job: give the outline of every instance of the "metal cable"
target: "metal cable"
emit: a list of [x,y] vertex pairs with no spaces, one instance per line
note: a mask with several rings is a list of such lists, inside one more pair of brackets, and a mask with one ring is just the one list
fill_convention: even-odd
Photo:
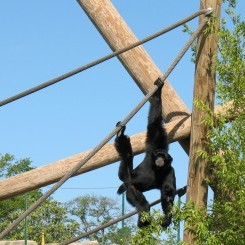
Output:
[[113,52],[110,54],[96,60],[92,62],[75,69],[50,80],[34,87],[29,89],[10,97],[0,101],[0,107],[15,101],[26,96],[45,88],[63,80],[83,71],[84,71],[92,67],[110,59],[123,53],[140,45],[153,39],[169,31],[174,29],[187,22],[203,14],[208,14],[210,11],[210,9],[205,9],[197,12],[189,16],[182,20],[175,23],[164,29],[134,43],[126,47]]
[[[134,215],[139,212],[136,210],[133,211],[116,219],[110,221],[89,231],[78,236],[72,239],[67,240],[59,244],[59,245],[63,245],[70,244],[70,243],[78,241],[80,239],[84,238],[108,227],[117,223],[130,217]],[[181,196],[183,196],[186,192],[186,186],[185,186],[177,190],[176,191],[176,195]],[[161,199],[159,199],[149,204],[150,206],[151,207],[156,205],[160,203],[161,201]]]
[[[73,168],[64,175],[54,186],[41,197],[33,204],[21,215],[11,224],[2,232],[0,234],[0,240],[4,237],[20,223],[24,219],[33,211],[44,201],[52,194],[73,175],[89,160],[117,133],[118,133],[121,128],[126,125],[126,124],[141,108],[157,90],[159,86],[155,85],[153,87],[142,100],[131,112],[111,133],[106,136],[104,140],[103,140],[90,152]],[[209,18],[205,18],[201,23],[198,28],[193,34],[176,59],[175,59],[170,67],[164,75],[159,78],[164,82],[188,49],[200,33],[204,28]]]
[[[67,240],[59,244],[60,245],[66,245],[79,240],[80,239],[84,238],[95,233],[108,227],[115,224],[132,216],[138,213],[138,212],[139,211],[135,210],[131,212],[116,219],[109,221],[109,222],[95,228],[74,238],[72,239]],[[150,207],[151,207],[160,203],[161,200],[159,199],[155,201],[151,203],[150,202]]]

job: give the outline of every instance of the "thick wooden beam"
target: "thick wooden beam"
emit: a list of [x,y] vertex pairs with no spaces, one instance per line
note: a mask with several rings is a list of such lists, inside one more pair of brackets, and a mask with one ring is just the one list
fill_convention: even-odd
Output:
[[[187,191],[187,202],[194,202],[196,208],[206,208],[207,202],[207,198],[208,186],[204,179],[207,178],[207,169],[208,161],[200,156],[199,151],[208,151],[206,143],[208,140],[207,136],[210,127],[202,121],[209,116],[208,112],[197,106],[196,107],[194,102],[193,107],[191,126],[190,149]],[[203,34],[199,35],[197,51],[195,73],[194,96],[194,101],[201,102],[212,111],[214,107],[215,73],[213,65],[216,60],[217,51],[218,35],[217,31],[218,29],[218,20],[216,23],[214,32],[210,35]],[[219,20],[221,5],[221,0],[202,0],[201,3],[200,9],[211,7],[214,9],[215,17]],[[186,231],[184,233],[184,242],[191,244],[195,244],[195,237]],[[202,21],[203,17],[202,15],[199,20]]]
[[[0,180],[0,200],[6,199],[10,197],[30,191],[53,183],[61,179],[63,176],[89,153],[89,151],[87,151],[43,166],[18,175],[6,179]],[[107,144],[77,172],[77,175],[108,165],[119,160],[119,157],[113,145],[114,144]],[[190,116],[188,119],[178,119],[172,122],[165,124],[169,139],[170,142],[179,141],[177,140],[188,138],[190,134],[191,122]],[[131,141],[134,155],[144,152],[145,148],[145,133],[140,133],[135,135],[131,136]],[[215,109],[215,112],[221,114],[227,114],[230,104],[229,104],[222,107],[218,105]]]
[[[0,200],[1,200],[35,189],[55,182],[59,180],[71,169],[89,153],[89,151],[87,151],[58,161],[29,171],[12,177],[4,180],[0,180]],[[119,156],[116,151],[113,144],[111,143],[105,145],[102,149],[83,166],[76,174],[77,175],[102,167],[110,164],[119,160]],[[179,119],[174,121],[167,124],[166,125],[167,132],[169,133],[171,142],[181,139],[185,138],[189,135],[190,131],[190,117],[184,121]],[[131,136],[131,142],[134,154],[139,154],[143,152],[145,148],[145,141],[146,133],[144,132]]]
[[[134,34],[109,0],[77,0],[77,1],[95,26],[110,47],[114,51],[125,47],[138,41]],[[119,56],[119,59],[128,72],[145,95],[152,87],[154,82],[162,73],[142,46],[140,46],[129,51]],[[189,118],[190,112],[183,102],[169,83],[166,81],[164,86],[162,98],[163,108],[163,116],[166,122],[167,122],[181,118]],[[185,140],[180,142],[182,146],[187,153],[189,152],[189,140]]]

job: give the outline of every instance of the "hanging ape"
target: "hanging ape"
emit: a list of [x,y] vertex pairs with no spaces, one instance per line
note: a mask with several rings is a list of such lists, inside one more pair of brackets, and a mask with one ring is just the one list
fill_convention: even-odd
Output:
[[146,150],[144,159],[134,170],[133,165],[133,154],[130,139],[124,132],[127,126],[123,126],[116,136],[115,143],[115,147],[121,158],[118,175],[120,180],[124,182],[119,188],[117,192],[121,194],[126,191],[126,200],[139,211],[138,227],[143,227],[148,225],[150,221],[142,221],[141,219],[143,211],[150,212],[150,207],[148,202],[143,194],[143,192],[153,189],[159,189],[161,193],[161,203],[163,211],[165,215],[161,225],[165,228],[170,225],[172,217],[171,210],[176,192],[176,182],[174,170],[171,165],[172,159],[168,152],[168,141],[166,131],[163,127],[161,91],[164,83],[159,79],[155,83],[159,88],[149,101],[151,102],[149,111],[148,120],[146,142]]

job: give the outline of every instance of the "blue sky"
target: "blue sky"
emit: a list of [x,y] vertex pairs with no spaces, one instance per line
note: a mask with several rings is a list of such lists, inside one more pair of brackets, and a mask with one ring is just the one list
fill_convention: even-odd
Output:
[[[117,58],[113,59],[83,72],[34,94],[0,108],[1,122],[0,154],[11,153],[17,158],[30,158],[33,166],[39,167],[70,156],[93,148],[109,133],[113,130],[116,123],[124,118],[138,103],[144,96]],[[1,100],[51,79],[112,52],[75,0],[51,0],[35,1],[27,0],[15,1],[0,1],[0,29],[1,33],[0,46],[0,100]],[[126,1],[114,0],[112,2],[138,38],[143,38],[199,10],[199,1],[194,0],[184,1],[171,0],[163,1]],[[75,197],[89,193],[107,196],[111,198],[121,200],[115,192],[120,183],[117,176],[118,162],[111,165],[70,179],[52,196],[63,203]],[[189,38],[188,34],[182,32],[182,27],[143,45],[162,72],[166,70]],[[193,91],[194,65],[191,61],[191,53],[189,50],[168,80],[187,106],[191,109]],[[178,188],[184,186],[187,180],[188,158],[177,142],[170,145],[170,152],[174,159],[173,165],[176,171],[177,183]],[[127,124],[127,133],[130,135],[145,131],[149,103]],[[146,194],[149,202],[159,198],[159,191],[152,191]],[[192,28],[197,28],[197,19],[189,23]],[[141,160],[143,156],[135,157],[135,164]],[[244,1],[240,9],[245,9]]]

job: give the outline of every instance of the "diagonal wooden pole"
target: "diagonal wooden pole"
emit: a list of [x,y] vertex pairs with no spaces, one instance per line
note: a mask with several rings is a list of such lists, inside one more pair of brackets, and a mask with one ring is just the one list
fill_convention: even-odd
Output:
[[[93,23],[112,50],[117,50],[125,47],[137,41],[138,40],[113,5],[110,0],[76,0]],[[144,94],[147,94],[156,79],[161,75],[161,71],[155,64],[143,47],[141,46],[129,51],[119,56],[119,60],[134,80]],[[163,110],[163,116],[166,122],[172,121],[172,120],[188,118],[190,114],[190,112],[186,106],[169,83],[166,80],[162,96]],[[184,150],[188,153],[189,151],[189,140],[184,139],[179,141]]]

